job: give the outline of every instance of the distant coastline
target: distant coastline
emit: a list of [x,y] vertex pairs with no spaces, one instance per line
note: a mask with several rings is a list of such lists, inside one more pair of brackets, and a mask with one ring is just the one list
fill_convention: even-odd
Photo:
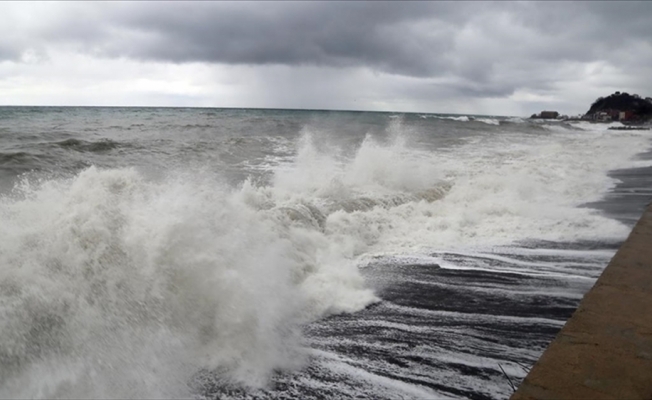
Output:
[[572,117],[566,115],[562,115],[556,111],[543,111],[538,114],[534,114],[529,118],[534,119],[551,119],[565,121],[585,121],[595,123],[611,123],[617,121],[622,123],[625,127],[613,127],[613,129],[622,130],[650,129],[643,126],[652,126],[652,97],[643,97],[636,94],[631,95],[625,92],[616,92],[606,97],[601,97],[595,100],[585,114]]

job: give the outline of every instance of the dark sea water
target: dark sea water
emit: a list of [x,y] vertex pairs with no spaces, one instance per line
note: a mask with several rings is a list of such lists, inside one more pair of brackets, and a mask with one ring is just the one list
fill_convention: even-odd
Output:
[[652,157],[649,131],[609,131],[607,125],[528,120],[508,117],[321,111],[219,109],[0,107],[0,398],[370,398],[399,399],[450,398],[497,399],[508,397],[575,309],[652,198]]

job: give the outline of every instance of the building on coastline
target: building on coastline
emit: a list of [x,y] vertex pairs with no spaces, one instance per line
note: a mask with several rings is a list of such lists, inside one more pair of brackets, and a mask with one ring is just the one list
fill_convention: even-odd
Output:
[[588,114],[583,117],[583,119],[600,122],[623,121],[628,121],[633,119],[636,115],[634,111],[630,110],[623,111],[611,109],[607,109],[592,114]]
[[540,114],[540,118],[549,119],[556,119],[559,115],[560,114],[556,111],[542,111]]
[[631,110],[627,110],[629,111],[621,111],[619,114],[619,120],[621,121],[625,121],[629,120],[634,116],[634,112]]
[[543,111],[538,114],[534,114],[529,118],[538,119],[556,119],[560,116],[559,112],[555,111]]
[[606,97],[600,97],[595,101],[582,119],[591,121],[604,122],[619,121],[628,123],[641,123],[652,120],[652,98],[644,98],[636,94],[631,95],[624,92],[617,92]]
[[605,109],[607,110],[600,111],[594,114],[595,115],[595,119],[596,121],[605,122],[617,120],[619,119],[620,112],[617,110],[609,109]]

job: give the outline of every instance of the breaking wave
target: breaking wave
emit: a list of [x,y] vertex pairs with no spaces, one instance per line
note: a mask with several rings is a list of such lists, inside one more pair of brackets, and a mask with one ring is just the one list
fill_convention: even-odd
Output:
[[[419,115],[423,119],[432,118],[444,120],[449,120],[459,122],[479,122],[490,125],[500,125],[501,121],[495,118],[483,118],[471,116],[461,115],[463,116],[453,116],[431,115]],[[519,118],[512,118],[504,121],[513,122],[524,122]]]
[[628,228],[579,205],[600,198],[615,182],[605,174],[608,170],[631,165],[630,159],[649,139],[643,135],[601,132],[563,132],[535,138],[526,136],[485,137],[450,151],[427,151],[414,148],[401,134],[384,144],[368,136],[350,159],[316,145],[308,133],[298,143],[293,161],[275,164],[273,178],[266,183],[249,178],[234,188],[213,174],[172,170],[163,180],[148,180],[136,169],[102,169],[91,167],[68,179],[23,179],[11,194],[0,198],[0,265],[0,336],[0,396],[9,397],[188,397],[192,375],[201,370],[213,370],[226,380],[245,386],[263,387],[275,371],[300,367],[306,356],[301,337],[301,325],[330,314],[357,311],[377,300],[359,273],[359,267],[369,255],[425,252],[434,249],[508,244],[525,237],[552,240],[622,237]]

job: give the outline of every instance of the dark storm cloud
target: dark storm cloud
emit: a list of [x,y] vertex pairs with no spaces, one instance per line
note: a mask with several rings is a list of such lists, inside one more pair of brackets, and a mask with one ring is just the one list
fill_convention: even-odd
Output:
[[73,7],[28,32],[31,41],[21,40],[24,46],[37,46],[49,42],[80,48],[87,52],[115,56],[125,56],[137,59],[176,62],[211,62],[231,64],[255,64],[314,65],[346,67],[363,65],[386,72],[416,76],[427,76],[447,68],[445,54],[453,50],[455,31],[479,5],[446,3],[408,2],[369,2],[207,3],[147,3],[132,4],[102,4],[95,8],[84,5]]
[[[324,3],[294,2],[277,4],[265,3],[232,4],[218,3],[184,3],[154,7],[144,3],[131,10],[114,14],[113,24],[126,32],[132,33],[135,39],[129,43],[110,41],[105,50],[114,55],[127,55],[134,58],[178,62],[200,61],[233,64],[260,64],[315,65],[346,67],[364,65],[386,72],[419,76],[426,76],[445,67],[444,59],[435,55],[452,50],[455,26],[454,21],[460,17],[459,12],[469,6],[454,7],[449,3],[400,3],[338,2]],[[432,23],[434,17],[438,27],[423,34],[419,24]]]
[[[649,42],[652,37],[652,4],[645,2],[553,2],[534,3],[434,2],[302,2],[264,3],[139,3],[125,7],[109,7],[101,14],[97,10],[78,12],[74,17],[76,23],[62,23],[50,31],[49,37],[83,45],[96,54],[181,63],[194,62],[258,65],[310,65],[336,67],[366,67],[380,72],[417,77],[458,77],[460,94],[491,97],[509,95],[525,83],[545,91],[550,80],[538,79],[538,74],[550,75],[557,62],[588,62],[605,59],[621,65],[620,53],[626,53],[630,45],[637,41]],[[508,67],[514,70],[506,76],[500,71]],[[631,59],[632,68],[638,59]]]
[[37,51],[57,47],[94,56],[159,62],[186,63],[198,62],[236,65],[340,68],[365,68],[375,72],[422,79],[427,87],[436,86],[440,92],[461,97],[505,98],[523,88],[546,96],[565,83],[585,79],[596,68],[611,67],[640,77],[632,83],[642,82],[651,71],[652,37],[652,2],[365,2],[178,2],[92,3],[52,5],[47,13],[24,21],[37,20],[37,24],[14,27],[18,34],[0,37],[0,59],[20,59],[26,50]]
[[[483,33],[500,45],[502,40],[516,52],[539,59],[552,60],[561,59],[588,60],[609,56],[601,52],[625,45],[632,40],[650,40],[652,36],[652,4],[645,2],[512,3],[406,2],[306,2],[264,3],[184,3],[138,4],[133,7],[110,10],[104,24],[113,28],[102,33],[107,36],[106,50],[116,55],[176,62],[202,61],[235,64],[303,64],[337,66],[362,65],[393,73],[416,76],[439,74],[454,66],[451,57],[461,50],[456,43],[461,31],[480,25]],[[97,29],[90,25],[81,30],[78,22],[64,27],[70,37],[97,39]],[[526,43],[519,38],[499,35],[512,27],[498,26],[505,23],[530,29],[536,36]],[[133,40],[126,42],[117,34],[121,29],[132,34],[123,36]]]
[[[212,3],[206,2],[105,4],[98,7],[83,6],[71,7],[32,32],[33,44],[21,39],[23,46],[40,45],[49,41],[81,45],[92,53],[173,62],[212,62],[232,64],[265,64],[347,66],[366,66],[386,72],[414,76],[440,75],[454,68],[465,68],[455,63],[456,53],[464,50],[457,43],[461,31],[477,27],[498,46],[510,46],[515,56],[521,55],[550,61],[559,59],[588,60],[606,56],[602,51],[625,45],[632,40],[649,40],[652,36],[652,4],[645,2],[545,2],[541,3],[425,2],[362,2]],[[494,62],[480,58],[477,65],[466,66],[469,79],[484,79]],[[503,34],[512,27],[499,26],[505,23],[529,29],[536,35],[526,42]],[[474,62],[473,54],[467,54],[469,61]]]

